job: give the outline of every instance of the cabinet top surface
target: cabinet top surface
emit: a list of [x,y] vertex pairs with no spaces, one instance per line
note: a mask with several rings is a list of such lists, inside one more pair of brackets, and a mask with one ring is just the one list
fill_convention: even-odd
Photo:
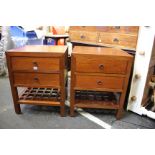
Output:
[[110,56],[119,56],[128,57],[132,57],[131,55],[124,51],[120,49],[114,48],[98,47],[93,47],[79,46],[75,46],[73,50],[73,55],[74,53],[77,54],[82,54],[86,55],[84,54],[95,55],[101,55],[105,56],[103,55]]
[[44,53],[42,52],[49,53],[58,53],[62,54],[60,53],[65,53],[67,49],[67,46],[63,46],[62,44],[62,46],[56,45],[57,46],[45,45],[28,45],[26,46],[14,49],[9,50],[6,52],[36,52],[41,53],[39,52]]

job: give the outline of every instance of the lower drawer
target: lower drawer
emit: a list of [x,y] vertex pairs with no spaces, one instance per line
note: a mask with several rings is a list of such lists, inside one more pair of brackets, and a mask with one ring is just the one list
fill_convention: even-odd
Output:
[[88,75],[76,75],[75,82],[75,87],[79,89],[105,89],[109,90],[111,89],[115,89],[119,91],[122,91],[123,90],[124,82],[124,78],[122,77],[105,76]]
[[60,81],[59,83],[60,79],[59,74],[49,74],[33,73],[15,73],[13,74],[14,78],[14,85],[17,86],[21,86],[36,87],[59,87],[60,85]]
[[100,34],[99,38],[98,43],[104,44],[108,44],[113,45],[121,46],[129,48],[134,48],[134,49],[136,48],[137,40],[137,36],[133,35],[122,34],[114,33],[100,33]]

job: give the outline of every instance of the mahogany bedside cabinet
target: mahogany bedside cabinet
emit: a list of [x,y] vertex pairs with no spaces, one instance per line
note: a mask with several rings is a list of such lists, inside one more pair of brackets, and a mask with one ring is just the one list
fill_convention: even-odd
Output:
[[[14,104],[15,111],[18,115],[21,113],[20,104],[44,105],[49,106],[60,106],[60,110],[61,116],[65,116],[65,100],[66,94],[65,89],[65,85],[67,81],[67,68],[66,70],[67,62],[67,54],[68,56],[67,46],[56,46],[36,45],[27,46],[20,48],[9,50],[6,53],[10,82]],[[22,93],[19,93],[18,88],[23,87],[25,88]]]
[[129,79],[130,74],[133,60],[133,56],[120,49],[114,48],[95,47],[81,46],[76,46],[73,48],[73,52],[71,56],[71,95],[70,102],[71,100],[70,112],[70,116],[74,116],[74,107],[81,108],[96,108],[109,109],[113,109],[117,110],[116,118],[119,119],[122,117],[123,111],[123,107]]

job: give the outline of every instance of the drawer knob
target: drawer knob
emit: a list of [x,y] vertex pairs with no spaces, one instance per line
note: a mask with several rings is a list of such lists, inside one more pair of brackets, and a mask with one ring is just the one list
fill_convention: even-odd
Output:
[[102,64],[100,64],[99,67],[99,69],[103,70],[104,69],[104,65]]
[[115,29],[120,29],[120,26],[115,26]]
[[33,69],[35,71],[39,70],[38,69],[38,65],[37,62],[33,62],[33,66],[34,64]]
[[34,67],[35,66],[38,66],[37,62],[33,62]]
[[34,71],[37,71],[38,69],[37,65],[36,67],[35,65],[33,68]]
[[83,39],[86,37],[83,35],[81,35],[80,38]]
[[101,81],[97,81],[98,86],[99,85],[102,85],[104,83]]
[[119,39],[118,38],[114,38],[113,41],[114,42],[119,42]]
[[34,81],[38,81],[39,79],[36,77],[34,77]]

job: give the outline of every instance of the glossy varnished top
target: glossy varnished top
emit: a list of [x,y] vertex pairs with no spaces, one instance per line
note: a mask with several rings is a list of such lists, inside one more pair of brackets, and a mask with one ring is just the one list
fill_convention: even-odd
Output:
[[59,45],[61,46],[57,45],[53,46],[49,45],[26,45],[26,46],[18,48],[12,49],[7,51],[6,54],[8,54],[14,56],[12,55],[28,56],[39,55],[39,56],[43,55],[43,57],[46,53],[46,57],[48,55],[56,56],[64,54],[67,50],[67,46]]
[[28,45],[26,46],[14,49],[8,50],[9,53],[9,51],[13,52],[11,51],[20,52],[53,52],[64,53],[66,51],[67,47],[68,46],[61,46],[55,45],[57,46],[45,45]]
[[98,47],[93,47],[79,46],[75,46],[73,50],[73,53],[78,54],[82,54],[86,55],[84,54],[95,55],[100,55],[115,56],[119,56],[128,57],[132,57],[131,55],[124,51],[120,49],[114,48]]

